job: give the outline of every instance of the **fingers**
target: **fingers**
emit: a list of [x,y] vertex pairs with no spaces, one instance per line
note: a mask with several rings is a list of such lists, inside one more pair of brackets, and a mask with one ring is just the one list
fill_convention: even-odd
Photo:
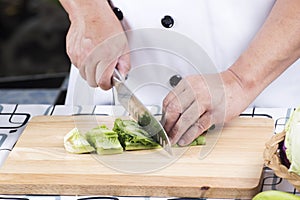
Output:
[[[169,136],[172,144],[177,144],[184,145],[188,144],[205,130],[206,126],[209,126],[209,124],[202,125],[202,122],[205,123],[207,122],[207,115],[205,115],[206,108],[204,105],[200,105],[197,99],[196,95],[187,81],[183,80],[177,87],[175,87],[173,91],[168,94],[164,100],[163,109],[163,119],[164,127]],[[199,125],[198,127],[194,124]]]
[[[202,117],[203,113],[205,112],[205,108],[197,104],[198,103],[194,101],[184,112],[180,117],[173,127],[169,133],[169,135],[172,144],[176,144],[179,140],[180,139],[187,134],[189,135],[185,136],[189,139],[190,137],[187,136],[195,136],[195,134],[191,135],[189,129],[196,124],[197,120]],[[186,142],[185,141],[181,141],[182,145],[186,144]]]
[[[97,87],[97,83],[95,78],[97,66],[92,66],[94,67],[88,66],[90,67],[83,66],[85,67],[82,67],[85,73],[82,76],[87,82],[91,87]],[[81,69],[80,70],[81,72]]]
[[119,59],[115,60],[109,64],[106,64],[106,61],[100,61],[96,67],[95,80],[96,85],[105,90],[107,90],[111,88],[112,86],[112,78],[114,71],[115,67],[117,67],[122,76],[124,76],[125,77],[130,69],[130,61],[129,54],[124,54],[126,55],[122,55]]
[[120,55],[122,56],[119,58],[117,67],[119,71],[121,74],[121,76],[122,74],[125,78],[128,73],[130,69],[130,57],[129,53],[125,53],[127,54]]
[[196,138],[209,128],[213,123],[212,122],[211,114],[207,112],[206,112],[194,123],[190,126],[188,130],[182,135],[177,143],[180,146],[185,146],[190,144]]
[[[111,88],[112,87],[112,83],[111,82],[113,73],[118,61],[116,60],[110,64],[106,65],[107,64],[103,64],[104,62],[102,61],[101,63],[101,60],[97,66],[97,68],[94,79],[97,80],[96,85],[97,85],[101,88],[105,90],[107,90]],[[103,69],[103,66],[107,65],[106,66],[108,66]]]
[[191,104],[193,100],[193,98],[187,98],[190,94],[189,90],[186,90],[183,85],[184,84],[179,84],[178,86],[174,88],[174,90],[169,93],[166,97],[163,102],[163,117],[162,122],[163,120],[164,129],[169,133],[181,115]]
[[213,104],[212,97],[210,93],[206,83],[202,77],[198,76],[191,76],[184,79],[175,87],[173,91],[168,94],[164,100],[163,109],[163,119],[164,127],[169,136],[170,140],[172,144],[178,144],[182,146],[190,144],[193,140],[201,134],[211,126],[213,122],[214,115],[219,112],[215,112]]
[[122,75],[126,76],[130,68],[130,60],[129,55],[121,52],[111,52],[112,47],[107,47],[108,43],[103,43],[95,48],[88,56],[83,63],[84,63],[81,68],[79,68],[80,75],[84,78],[91,87],[96,87],[98,86],[105,90],[112,88],[111,80],[115,66],[116,67],[117,65],[119,70]]
[[173,128],[174,125],[185,111],[191,104],[192,103],[192,99],[190,98],[186,98],[188,94],[188,90],[186,90],[181,93],[178,96],[174,97],[173,101],[168,104],[165,109],[164,114],[164,127],[166,131],[166,132],[170,133]]
[[[174,100],[174,98],[178,97],[178,95],[184,91],[185,89],[186,91],[185,86],[185,80],[183,80],[169,93],[168,94],[163,101],[163,109],[167,108],[167,107],[170,103],[170,102]],[[165,111],[164,109],[163,111]]]
[[116,60],[113,61],[109,63],[107,60],[100,60],[96,62],[98,63],[93,63],[91,62],[87,65],[83,65],[79,70],[80,74],[87,82],[91,87],[96,87],[98,86],[105,90],[107,90],[111,88],[111,79],[114,69],[116,66],[118,61]]
[[[95,41],[84,35],[84,31],[76,30],[82,26],[77,25],[73,31],[69,31],[67,37],[68,41],[67,46],[67,52],[69,56],[71,61],[79,70],[80,74],[87,82],[91,87],[96,87],[98,86],[106,90],[110,89],[112,87],[111,83],[111,79],[113,72],[114,68],[118,65],[119,70],[122,75],[126,76],[130,68],[129,48],[128,45],[126,35],[123,31],[115,34],[109,35],[106,37],[100,37],[100,42],[95,43]],[[72,24],[71,27],[75,27]],[[98,37],[93,39],[99,39]]]

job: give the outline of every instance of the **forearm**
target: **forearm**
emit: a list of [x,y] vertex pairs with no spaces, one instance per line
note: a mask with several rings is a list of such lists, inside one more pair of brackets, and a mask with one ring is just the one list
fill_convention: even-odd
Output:
[[253,91],[257,95],[274,80],[294,62],[300,57],[300,0],[277,0],[268,18],[247,49],[233,65],[228,69],[235,74],[240,81],[241,86],[248,91]]

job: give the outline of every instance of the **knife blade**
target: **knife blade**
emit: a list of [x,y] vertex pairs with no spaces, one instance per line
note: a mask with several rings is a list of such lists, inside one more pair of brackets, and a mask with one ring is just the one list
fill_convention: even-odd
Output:
[[112,83],[115,88],[117,92],[118,99],[120,103],[131,116],[135,120],[143,127],[143,129],[147,131],[153,139],[155,141],[165,150],[171,155],[173,155],[172,153],[171,144],[167,135],[161,124],[151,113],[141,102],[126,85],[124,77],[120,73],[117,68],[115,68],[112,80]]

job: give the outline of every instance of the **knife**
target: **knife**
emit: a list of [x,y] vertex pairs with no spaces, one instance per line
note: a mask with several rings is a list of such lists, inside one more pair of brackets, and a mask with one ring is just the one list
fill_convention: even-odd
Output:
[[126,110],[130,114],[132,118],[138,122],[140,126],[142,126],[144,130],[148,132],[153,139],[165,150],[171,155],[173,155],[171,147],[171,144],[167,135],[161,124],[151,113],[141,102],[126,85],[124,77],[120,73],[117,68],[115,68],[112,80],[112,83],[115,88],[117,92],[118,99],[120,103]]

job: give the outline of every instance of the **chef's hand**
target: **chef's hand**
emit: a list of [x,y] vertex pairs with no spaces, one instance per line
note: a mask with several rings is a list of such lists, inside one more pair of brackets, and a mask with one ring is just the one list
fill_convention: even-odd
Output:
[[[299,11],[300,7],[300,0],[278,0],[274,5],[266,21],[246,49],[229,69],[219,74],[201,76],[197,75],[188,77],[182,80],[173,91],[168,94],[164,101],[163,109],[165,122],[164,126],[170,137],[173,144],[186,145],[208,128],[213,124],[226,122],[240,114],[263,90],[286,70],[289,66],[300,58],[300,15]],[[221,85],[220,80],[223,82]]]
[[117,66],[121,74],[126,75],[129,70],[129,57],[126,53],[128,49],[126,36],[120,23],[107,1],[91,0],[87,1],[79,0],[60,0],[64,8],[65,8],[69,15],[71,23],[67,36],[67,52],[72,63],[78,68],[81,75],[88,83],[91,87],[96,87],[98,86],[106,90],[111,88],[111,78],[115,67]]
[[239,79],[231,70],[228,70],[218,74],[204,75],[192,75],[182,79],[176,87],[165,97],[163,104],[163,115],[164,127],[169,136],[172,144],[177,144],[181,146],[184,146],[189,144],[212,125],[226,122],[240,114],[251,102],[256,95],[251,95],[251,92],[244,90],[242,84]]

